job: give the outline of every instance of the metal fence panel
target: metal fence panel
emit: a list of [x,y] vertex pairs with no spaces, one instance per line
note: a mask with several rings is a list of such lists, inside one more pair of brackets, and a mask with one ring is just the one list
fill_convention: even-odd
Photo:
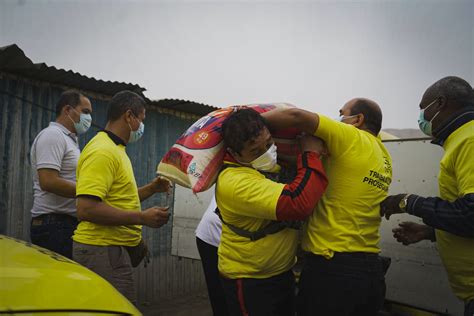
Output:
[[[32,205],[33,190],[30,159],[30,150],[32,142],[40,130],[46,127],[54,118],[55,103],[64,89],[41,82],[37,82],[4,74],[0,74],[0,220],[0,233],[29,241],[30,210]],[[146,268],[140,267],[136,272],[139,297],[140,302],[154,304],[165,298],[170,298],[190,292],[205,291],[205,284],[200,261],[171,256],[172,220],[168,224],[159,229],[144,228],[143,235],[152,253],[152,264]],[[170,114],[161,113],[155,109],[151,108],[147,110],[145,124],[145,135],[139,143],[128,146],[127,151],[131,159],[138,185],[146,184],[154,178],[157,164],[168,149],[185,129],[191,124],[192,120],[183,118]],[[91,96],[93,108],[93,122],[104,128],[106,121],[107,98]],[[142,204],[142,208],[158,205],[170,204],[170,211],[173,212],[173,197],[167,198],[166,194],[157,194]],[[81,149],[96,133],[99,128],[92,128],[86,135],[80,138]]]

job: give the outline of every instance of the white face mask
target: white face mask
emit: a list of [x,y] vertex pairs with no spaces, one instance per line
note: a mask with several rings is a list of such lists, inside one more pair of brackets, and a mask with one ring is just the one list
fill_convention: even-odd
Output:
[[263,154],[254,160],[250,162],[253,168],[258,170],[265,171],[270,171],[274,168],[277,163],[277,148],[275,144],[272,144],[268,150]]
[[348,116],[342,115],[336,118],[333,119],[340,122],[342,122],[346,119],[351,118],[356,116],[358,115],[352,115]]

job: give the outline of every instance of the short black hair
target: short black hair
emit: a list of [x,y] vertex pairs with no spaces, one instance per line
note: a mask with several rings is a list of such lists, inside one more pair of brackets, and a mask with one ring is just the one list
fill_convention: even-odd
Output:
[[79,105],[81,101],[81,97],[85,97],[80,92],[73,90],[65,90],[61,95],[56,105],[56,116],[60,115],[62,110],[65,106],[69,105],[75,108]]
[[456,104],[461,107],[468,106],[474,106],[474,95],[472,87],[467,81],[459,77],[453,76],[449,76],[441,79],[434,83],[430,88],[435,95],[446,97],[447,100],[452,101]]
[[378,135],[381,129],[382,123],[382,113],[380,109],[374,104],[369,100],[363,99],[358,99],[355,103],[351,109],[351,115],[364,114],[364,121],[366,128],[372,132],[376,135]]
[[225,144],[234,151],[240,154],[246,142],[259,136],[266,126],[266,124],[263,118],[256,110],[249,108],[236,110],[222,123],[222,132]]
[[129,110],[137,117],[145,108],[146,102],[143,97],[131,91],[125,90],[115,94],[109,103],[107,113],[107,121],[115,121],[121,117],[125,113]]

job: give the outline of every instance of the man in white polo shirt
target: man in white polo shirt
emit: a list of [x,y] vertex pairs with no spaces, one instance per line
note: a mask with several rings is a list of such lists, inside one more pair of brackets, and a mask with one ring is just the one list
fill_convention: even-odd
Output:
[[33,175],[34,202],[31,210],[32,218],[30,229],[30,234],[32,243],[63,255],[72,259],[72,235],[77,226],[76,211],[76,170],[80,152],[77,136],[86,132],[91,125],[92,120],[91,116],[92,108],[89,99],[77,91],[64,91],[61,96],[56,106],[56,121],[51,123],[36,136],[31,148],[31,160]]

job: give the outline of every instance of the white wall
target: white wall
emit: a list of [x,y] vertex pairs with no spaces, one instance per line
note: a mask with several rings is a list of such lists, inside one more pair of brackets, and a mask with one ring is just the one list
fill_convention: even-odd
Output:
[[[425,241],[409,246],[404,246],[396,241],[392,235],[392,229],[398,226],[399,222],[410,221],[422,223],[420,219],[414,216],[405,214],[392,216],[389,221],[383,219],[380,231],[382,255],[391,257],[392,263],[386,276],[387,290],[387,299],[413,306],[419,307],[429,310],[456,316],[463,314],[463,303],[454,296],[449,285],[446,272],[439,256],[436,244],[429,241]],[[385,144],[392,157],[393,179],[390,189],[389,194],[412,193],[424,196],[438,196],[438,182],[439,162],[442,156],[442,148],[434,145],[427,141],[404,141],[400,142],[386,142]]]
[[191,189],[189,189],[176,185],[175,192],[172,238],[172,255],[195,259],[200,259],[196,246],[195,235],[195,230],[201,218],[208,206],[216,188],[213,186],[205,192],[194,194]]

